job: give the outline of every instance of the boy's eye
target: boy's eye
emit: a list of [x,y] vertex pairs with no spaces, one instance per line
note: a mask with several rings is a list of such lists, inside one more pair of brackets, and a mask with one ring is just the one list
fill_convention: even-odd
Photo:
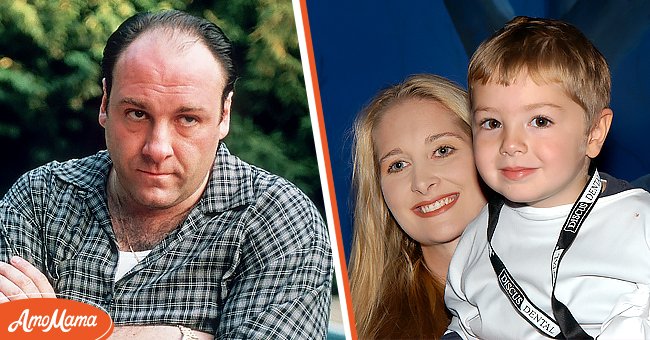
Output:
[[501,127],[501,123],[499,121],[489,118],[491,119],[486,119],[481,122],[480,125],[481,128],[488,130],[496,129]]
[[531,126],[539,128],[544,128],[549,126],[553,123],[552,122],[551,120],[547,118],[542,116],[540,116],[533,118],[533,120],[531,122]]
[[396,161],[389,165],[388,170],[387,168],[388,173],[394,173],[402,171],[404,168],[408,166],[408,163],[404,161]]

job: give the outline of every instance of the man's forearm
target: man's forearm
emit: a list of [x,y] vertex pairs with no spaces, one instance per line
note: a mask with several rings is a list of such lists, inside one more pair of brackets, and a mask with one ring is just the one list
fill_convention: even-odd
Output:
[[[148,339],[193,340],[191,336],[187,335],[188,331],[184,334],[179,326],[161,325],[157,325],[153,326],[116,326],[109,340],[131,340]],[[195,339],[204,340],[210,340],[214,339],[214,335],[207,333],[194,330],[190,332],[196,335]]]
[[11,257],[9,264],[5,262],[0,262],[0,303],[15,300],[29,298],[52,298],[56,297],[54,290],[44,274],[31,264],[18,256]]

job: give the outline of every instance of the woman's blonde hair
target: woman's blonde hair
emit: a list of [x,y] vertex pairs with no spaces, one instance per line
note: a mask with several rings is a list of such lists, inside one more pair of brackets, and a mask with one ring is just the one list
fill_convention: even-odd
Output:
[[471,137],[467,94],[461,87],[442,77],[426,74],[417,74],[409,77],[401,83],[382,90],[372,100],[359,114],[354,125],[354,146],[353,187],[355,195],[354,222],[354,233],[350,264],[350,283],[353,306],[359,338],[424,338],[441,337],[450,321],[444,305],[444,278],[434,278],[427,270],[419,243],[409,237],[399,226],[387,207],[381,191],[378,159],[372,135],[387,109],[405,100],[414,99],[432,100],[440,103],[456,115],[459,125]]

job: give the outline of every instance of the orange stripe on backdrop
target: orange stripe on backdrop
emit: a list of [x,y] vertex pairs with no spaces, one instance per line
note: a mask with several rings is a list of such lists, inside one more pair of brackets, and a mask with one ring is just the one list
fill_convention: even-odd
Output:
[[306,0],[299,0],[300,13],[302,18],[303,28],[306,42],[307,56],[312,83],[315,105],[318,121],[318,126],[323,154],[327,181],[327,185],[332,211],[333,221],[336,237],[340,269],[342,274],[343,292],[339,284],[339,294],[341,301],[345,303],[347,310],[348,322],[347,328],[349,329],[352,339],[357,339],[356,330],[351,302],[348,277],[340,226],[335,192],[329,152],[325,127],[321,100],[314,54],[310,30]]

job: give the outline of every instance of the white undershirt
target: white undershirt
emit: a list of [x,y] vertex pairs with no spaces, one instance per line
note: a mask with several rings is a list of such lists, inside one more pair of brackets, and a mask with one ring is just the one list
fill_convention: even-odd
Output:
[[137,263],[143,259],[149,254],[150,250],[143,251],[139,251],[134,253],[129,251],[119,251],[119,255],[117,269],[114,279],[115,282],[122,278],[127,272],[137,265]]

